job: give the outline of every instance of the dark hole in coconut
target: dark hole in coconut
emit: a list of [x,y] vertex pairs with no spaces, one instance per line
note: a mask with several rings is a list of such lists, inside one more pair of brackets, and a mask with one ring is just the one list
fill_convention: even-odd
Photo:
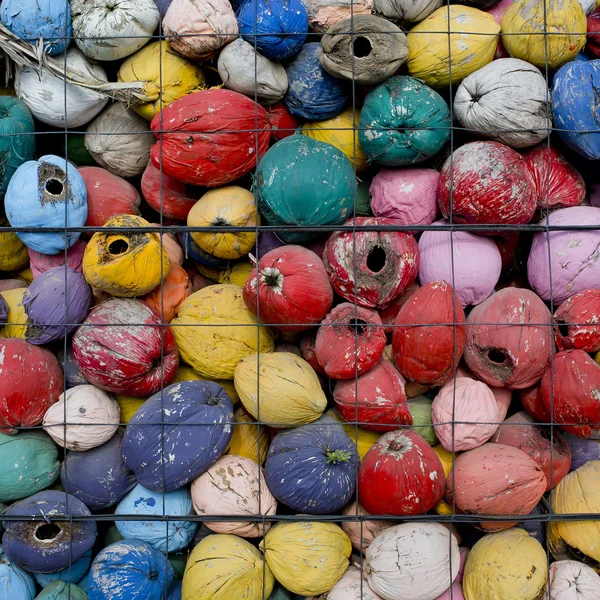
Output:
[[471,102],[473,103],[477,103],[481,98],[481,96],[476,94],[474,94],[473,96],[472,94]]
[[47,179],[45,186],[45,190],[50,194],[55,195],[59,195],[63,193],[64,186],[62,182],[56,179]]
[[[549,429],[545,427],[539,427],[539,432],[542,438],[546,439],[546,440],[550,441],[551,437],[551,433]],[[556,437],[555,436],[554,441],[556,441]]]
[[497,348],[489,348],[487,351],[488,360],[493,363],[498,364],[503,364],[507,361],[507,357],[506,353],[502,350]]
[[211,226],[226,226],[231,224],[225,219],[221,217],[217,217],[211,222]]
[[556,322],[560,335],[564,337],[567,337],[569,333],[569,324],[564,321],[560,320],[556,321]]
[[281,276],[279,272],[271,272],[264,275],[264,282],[266,286],[271,287],[278,287],[280,284],[280,280]]
[[122,254],[128,251],[130,245],[126,241],[121,239],[118,239],[113,241],[109,244],[108,249],[109,253],[113,255],[117,255]]
[[366,57],[370,54],[372,50],[372,46],[370,42],[367,38],[360,36],[355,38],[353,45],[353,52],[355,57],[360,58]]
[[393,451],[399,451],[403,449],[404,445],[401,440],[400,440],[395,439],[390,441],[388,446],[388,450]]
[[158,571],[154,571],[156,570],[149,572],[149,580],[153,581],[157,580],[159,575]]
[[49,541],[53,540],[57,538],[61,532],[61,528],[57,525],[53,523],[44,523],[37,528],[34,535],[38,540],[43,541]]
[[375,245],[369,252],[366,263],[367,267],[371,272],[375,273],[379,273],[384,267],[386,263],[387,256],[385,250],[381,246]]
[[353,332],[356,330],[358,334],[364,334],[367,330],[368,322],[362,319],[353,319],[348,323],[348,328]]

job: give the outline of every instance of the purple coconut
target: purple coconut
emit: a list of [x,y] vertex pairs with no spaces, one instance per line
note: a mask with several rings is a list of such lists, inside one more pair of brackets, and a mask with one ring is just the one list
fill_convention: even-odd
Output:
[[268,231],[259,233],[258,239],[255,250],[257,254],[257,259],[259,260],[267,253],[272,250],[286,245],[274,232]]
[[0,297],[0,324],[2,324],[7,323],[8,319],[8,305],[5,299],[1,296]]
[[[552,300],[558,305],[573,295],[585,289],[600,287],[600,229],[594,230],[553,230],[548,233],[540,232],[535,234],[529,256],[527,269],[529,282],[534,291],[544,300]],[[540,225],[563,226],[600,226],[600,208],[589,206],[575,206],[554,211],[546,218],[541,221]],[[552,278],[552,289],[550,285],[550,271]],[[550,244],[550,253],[547,245]]]
[[92,300],[92,291],[82,274],[68,267],[60,266],[52,268],[38,276],[31,284],[24,295],[22,303],[28,318],[26,336],[27,341],[35,345],[43,345],[58,340],[71,333],[84,321],[88,314]]
[[7,557],[20,568],[36,573],[54,573],[64,569],[84,556],[94,545],[97,533],[96,524],[90,520],[83,521],[53,520],[70,515],[77,517],[91,517],[91,512],[80,500],[63,492],[52,490],[45,490],[11,505],[3,515],[21,516],[25,518],[38,517],[36,521],[3,521],[5,532],[1,543]]
[[569,433],[562,433],[563,436],[567,441],[570,444],[572,457],[570,469],[570,472],[575,470],[586,463],[592,460],[600,460],[600,442],[597,440],[586,438],[581,438]]
[[[452,285],[464,306],[479,304],[492,293],[500,277],[502,265],[502,259],[498,248],[492,240],[464,231],[454,231],[452,239],[453,250],[451,253],[451,243],[450,232],[446,230],[429,230],[422,233],[418,244],[419,250],[419,279],[422,285],[435,281],[443,280]],[[448,224],[446,220],[439,220],[434,225]],[[454,265],[452,265],[452,254],[454,258]]]

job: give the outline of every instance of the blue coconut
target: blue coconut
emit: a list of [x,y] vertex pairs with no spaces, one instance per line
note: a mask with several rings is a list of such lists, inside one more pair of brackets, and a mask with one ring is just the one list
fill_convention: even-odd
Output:
[[92,550],[90,549],[79,559],[63,570],[53,573],[33,573],[35,580],[41,587],[45,587],[56,581],[62,581],[68,583],[73,583],[77,584],[82,580],[89,570],[92,560]]
[[2,598],[9,600],[33,600],[35,596],[36,592],[35,584],[32,576],[14,564],[10,560],[6,555],[2,547],[0,547],[0,591],[2,591]]

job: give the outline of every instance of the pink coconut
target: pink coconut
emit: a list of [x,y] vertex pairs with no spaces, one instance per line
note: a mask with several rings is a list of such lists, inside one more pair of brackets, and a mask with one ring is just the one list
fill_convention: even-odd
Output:
[[461,584],[456,582],[452,584],[450,589],[446,591],[441,595],[434,600],[465,600],[462,590]]
[[[34,278],[46,271],[57,266],[61,266],[65,264],[65,255],[64,251],[54,255],[50,255],[42,254],[29,248],[30,266]],[[86,242],[80,239],[71,247],[67,251],[67,263],[69,267],[81,273],[82,271],[82,261],[86,246]]]

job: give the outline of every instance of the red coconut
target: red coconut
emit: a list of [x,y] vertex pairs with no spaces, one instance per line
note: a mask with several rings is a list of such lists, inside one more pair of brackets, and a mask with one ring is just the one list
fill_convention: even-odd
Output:
[[539,384],[534,386],[520,390],[520,397],[524,410],[538,422],[550,423],[550,417],[541,397],[541,385]]
[[369,514],[376,515],[392,515],[397,516],[425,514],[439,503],[444,494],[444,473],[442,464],[436,453],[422,436],[412,430],[398,430],[385,433],[367,453],[360,466],[358,477],[358,494],[360,503]]
[[[542,467],[521,450],[511,446],[495,443],[487,443],[479,447],[459,455],[455,459],[453,467],[446,480],[446,499],[451,505],[454,499],[456,508],[461,512],[476,515],[522,515],[529,514],[537,504],[546,490],[547,482]],[[479,524],[481,528],[487,531],[498,531],[507,529],[517,524],[517,522],[484,522]]]
[[585,182],[577,170],[567,162],[560,152],[551,146],[548,151],[547,143],[543,143],[523,153],[525,164],[534,181],[537,206],[540,209],[564,208],[581,204],[585,198],[586,192]]
[[251,99],[239,93],[224,89],[215,88],[191,93],[175,101],[162,110],[162,122],[159,113],[151,121],[151,129],[160,140],[151,149],[151,160],[158,169],[162,158],[163,172],[183,183],[192,185],[213,187],[229,183],[251,171],[268,148],[271,132],[268,116],[264,109]]
[[596,7],[587,17],[587,38],[586,49],[592,53],[596,57],[600,57],[600,7]]
[[315,350],[316,336],[316,331],[312,331],[304,334],[300,341],[300,349],[302,358],[308,362],[318,374],[325,376],[326,375],[325,371],[318,361]]
[[468,367],[481,379],[490,385],[515,389],[521,389],[534,385],[540,380],[553,350],[550,312],[541,299],[530,290],[509,287],[498,291],[472,310],[467,320],[466,341],[464,356]]
[[272,138],[277,141],[294,134],[296,129],[300,126],[300,122],[294,116],[290,114],[283,102],[279,102],[266,108],[267,116],[272,129],[271,134]]
[[139,207],[141,200],[136,188],[126,180],[102,168],[101,167],[80,167],[78,171],[86,183],[88,214],[85,226],[102,227],[111,217],[122,214],[140,215]]
[[333,308],[322,322],[317,333],[315,344],[315,352],[318,361],[328,376],[335,379],[349,379],[367,372],[375,366],[381,359],[386,345],[386,339],[382,322],[377,312],[348,303],[343,303]]
[[534,424],[535,419],[525,412],[521,411],[507,419],[499,428],[490,441],[514,447],[523,451],[541,466],[547,481],[546,492],[556,486],[569,471],[571,463],[571,449],[569,444],[558,431],[554,431],[552,435],[553,444],[550,440],[550,433],[549,428]]
[[185,185],[174,178],[162,173],[162,198],[161,194],[161,174],[159,168],[155,167],[152,161],[149,161],[141,180],[141,191],[148,205],[158,213],[162,213],[164,217],[178,221],[186,221],[188,214],[200,196],[200,191],[196,194]]
[[[368,231],[362,232],[343,231],[333,233],[328,239],[324,253],[324,264],[334,290],[343,298],[369,308],[384,308],[395,298],[403,294],[415,280],[418,274],[418,246],[413,235],[405,232],[386,232]],[[372,226],[397,224],[393,219],[369,217],[357,217],[346,222],[345,226]]]
[[379,311],[380,316],[385,327],[385,333],[392,333],[394,324],[398,314],[404,305],[412,295],[415,292],[421,287],[418,283],[413,283],[402,295],[394,299],[386,308]]
[[590,353],[600,351],[600,289],[586,289],[570,297],[555,311],[553,320],[555,325],[554,329],[556,346],[561,350],[577,349]]
[[31,344],[21,339],[9,338],[0,340],[0,431],[10,434],[17,433],[16,427],[34,427],[40,424],[47,409],[57,401],[63,390],[63,373],[56,357],[46,349]]
[[[541,384],[541,397],[548,414],[552,414],[554,422],[562,425],[561,429],[583,438],[590,436],[596,429],[600,428],[600,366],[587,354],[580,350],[570,350],[555,354],[552,362],[548,363]],[[552,410],[552,394],[553,396],[553,413]]]
[[268,251],[259,261],[257,267],[251,273],[243,289],[244,300],[249,310],[259,315],[261,322],[279,327],[285,327],[286,331],[303,331],[319,324],[325,317],[331,308],[333,300],[333,292],[322,261],[315,253],[301,246],[287,245]]
[[506,231],[493,237],[493,240],[500,252],[502,264],[502,273],[506,275],[510,273],[513,268],[518,267],[522,251],[521,238],[520,232],[516,231]]
[[164,323],[169,323],[177,316],[180,306],[184,301],[192,292],[192,284],[189,276],[185,269],[172,261],[169,272],[163,283],[156,288],[144,297],[142,301],[149,305],[157,314],[162,315]]
[[[401,309],[395,322],[392,340],[392,347],[395,364],[404,377],[414,382],[424,385],[441,385],[451,377],[462,356],[465,340],[464,326],[459,325],[465,322],[465,315],[460,301],[457,295],[453,293],[452,287],[444,281],[435,281],[424,285],[411,296]],[[455,321],[454,311],[456,311],[456,328],[452,325]]]
[[347,421],[353,422],[358,421],[361,428],[374,431],[388,431],[396,429],[401,425],[413,425],[412,416],[406,402],[406,397],[404,387],[405,381],[392,364],[388,360],[383,360],[371,370],[357,379],[337,381],[334,389],[333,396],[340,415]]
[[452,200],[452,214],[454,223],[492,224],[524,224],[529,222],[533,216],[536,208],[535,184],[525,164],[523,157],[514,150],[498,142],[483,141],[468,143],[454,151],[445,163],[441,171],[438,186],[438,201],[441,211],[445,218],[450,218],[450,186],[453,185]]
[[78,367],[88,382],[106,391],[126,396],[146,397],[160,390],[162,385],[167,386],[174,378],[178,365],[178,356],[173,334],[169,327],[161,325],[161,319],[150,307],[141,301],[129,299],[110,299],[92,310],[83,324],[77,331],[72,340],[73,356]]

